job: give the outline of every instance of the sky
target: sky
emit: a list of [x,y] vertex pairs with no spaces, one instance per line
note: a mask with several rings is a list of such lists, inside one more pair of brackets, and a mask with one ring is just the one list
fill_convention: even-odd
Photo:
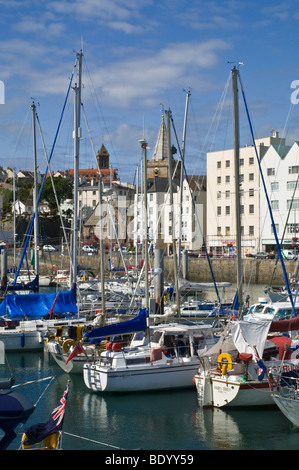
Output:
[[[0,79],[4,89],[0,89],[0,165],[18,170],[33,170],[32,129],[31,103],[35,102],[41,129],[37,129],[38,169],[43,174],[47,168],[44,145],[48,156],[53,152],[50,164],[51,171],[64,170],[73,167],[73,107],[74,93],[71,88],[63,116],[62,111],[76,60],[76,53],[83,49],[82,92],[83,111],[81,115],[82,138],[80,145],[80,168],[96,168],[95,153],[103,143],[110,154],[110,165],[117,169],[121,181],[135,183],[136,166],[142,159],[140,140],[145,136],[149,147],[146,155],[151,159],[164,110],[170,109],[173,122],[172,142],[179,151],[182,145],[186,99],[189,93],[185,148],[185,163],[188,174],[206,174],[206,152],[233,147],[231,97],[231,69],[237,67],[242,81],[253,127],[255,138],[268,137],[274,129],[290,143],[299,139],[299,108],[296,91],[299,87],[299,21],[298,0],[269,1],[201,0],[6,0],[0,0]],[[242,98],[240,95],[240,146],[252,143]],[[61,125],[55,147],[53,145],[61,117]]]

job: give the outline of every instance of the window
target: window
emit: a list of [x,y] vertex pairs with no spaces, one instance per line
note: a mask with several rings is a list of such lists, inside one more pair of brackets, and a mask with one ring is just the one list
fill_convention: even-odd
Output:
[[230,166],[230,160],[226,160],[225,164],[226,168],[229,168]]
[[287,184],[287,190],[294,190],[296,186],[296,181],[288,181]]
[[288,168],[288,173],[291,174],[295,174],[299,173],[299,167],[297,164],[296,166],[292,166]]
[[251,204],[249,206],[249,214],[254,214],[254,206],[255,205]]
[[239,176],[239,180],[240,182],[244,182],[244,174],[240,174]]
[[230,235],[230,226],[226,226],[225,229],[225,234],[226,236]]
[[254,181],[254,173],[250,173],[249,176],[249,181]]
[[217,168],[220,169],[221,167],[221,161],[217,161]]
[[150,201],[153,201],[153,193],[150,193],[149,198]]
[[221,184],[221,176],[218,176],[217,179],[217,184]]
[[268,168],[267,171],[267,176],[274,176],[275,174],[275,169],[273,168]]
[[279,201],[277,200],[272,200],[271,202],[271,206],[272,210],[279,210]]
[[249,190],[249,196],[252,197],[254,196],[254,189],[252,188],[250,189]]
[[225,197],[228,198],[230,198],[230,192],[228,189],[225,193]]
[[250,157],[249,160],[249,165],[253,165],[254,163],[254,157]]
[[295,224],[297,223],[293,224],[287,224],[287,232],[292,234],[296,234],[299,233],[299,224]]
[[217,199],[221,199],[221,191],[217,191]]
[[287,200],[287,208],[289,211],[290,207],[292,210],[297,209],[299,208],[299,199],[293,199],[291,200]]
[[217,227],[217,235],[220,236],[221,234],[221,227],[219,227],[221,226]]
[[253,236],[254,234],[254,226],[249,226],[249,235]]
[[240,226],[240,232],[241,236],[244,236],[244,226]]
[[221,215],[221,206],[217,206],[217,215]]
[[230,206],[226,206],[225,211],[226,215],[230,215]]
[[239,163],[240,166],[244,166],[244,158],[240,158]]
[[230,183],[230,175],[226,175],[225,180],[226,183]]
[[244,214],[244,205],[240,205],[240,214]]
[[[275,230],[278,235],[279,232],[279,224],[275,224]],[[271,233],[273,234],[274,233],[272,223],[271,226]]]
[[271,191],[278,191],[279,189],[279,182],[275,182],[271,183]]

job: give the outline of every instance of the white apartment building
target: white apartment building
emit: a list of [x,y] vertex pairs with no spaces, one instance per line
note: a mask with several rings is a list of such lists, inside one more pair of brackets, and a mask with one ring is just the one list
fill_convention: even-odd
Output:
[[[282,248],[290,248],[295,241],[293,238],[299,238],[299,142],[294,142],[292,146],[280,145],[281,146],[271,145],[265,154],[261,164],[262,170],[264,177],[266,189],[270,203],[276,230],[280,244]],[[275,249],[275,241],[268,203],[263,189],[261,188],[260,198],[261,228],[261,242],[263,250],[268,251]]]
[[[236,227],[235,178],[234,149],[229,149],[207,153],[207,232],[206,243],[209,250],[215,255],[234,255],[236,242]],[[242,241],[242,256],[255,253],[261,249],[260,232],[260,172],[254,146],[250,145],[240,148],[239,154],[240,196],[241,233]],[[285,139],[280,139],[277,132],[273,132],[272,136],[255,140],[259,160],[262,160],[265,154],[271,145],[285,145]]]

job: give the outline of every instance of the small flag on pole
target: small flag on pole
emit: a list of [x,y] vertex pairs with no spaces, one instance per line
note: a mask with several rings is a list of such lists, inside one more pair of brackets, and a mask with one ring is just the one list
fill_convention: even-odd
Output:
[[261,381],[263,379],[267,369],[265,365],[261,359],[260,358],[257,351],[256,346],[253,346],[254,350],[255,356],[256,361],[259,366],[258,375],[258,380],[260,380]]
[[66,364],[73,358],[78,355],[82,353],[85,353],[85,351],[80,342],[77,342],[77,343],[73,350],[72,350],[65,363]]
[[39,423],[32,426],[24,430],[24,437],[23,442],[26,446],[30,446],[38,443],[42,441],[49,436],[62,430],[65,411],[67,402],[68,394],[68,383],[60,401],[57,407],[53,410],[51,415],[49,419],[46,423]]

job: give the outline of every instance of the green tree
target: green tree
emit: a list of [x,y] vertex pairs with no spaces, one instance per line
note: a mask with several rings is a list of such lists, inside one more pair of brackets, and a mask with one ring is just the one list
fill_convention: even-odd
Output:
[[[64,178],[59,176],[54,178],[53,179],[56,193],[59,204],[63,203],[67,199],[73,199],[73,180],[69,178]],[[51,178],[47,178],[44,185],[41,196],[42,199],[47,200],[49,207],[51,216],[56,216],[58,212],[57,204],[56,201],[53,189],[52,184]]]

